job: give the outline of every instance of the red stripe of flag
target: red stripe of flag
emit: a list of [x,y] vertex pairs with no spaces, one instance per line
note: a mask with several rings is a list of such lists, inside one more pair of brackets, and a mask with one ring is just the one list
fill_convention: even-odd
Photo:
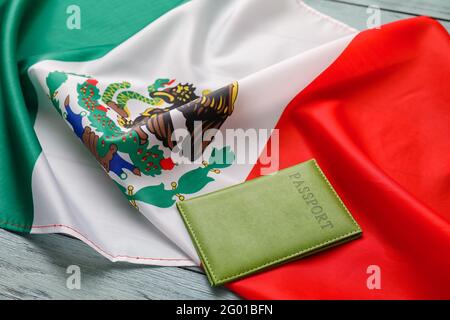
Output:
[[[338,59],[304,90],[297,95],[287,107],[277,125],[280,132],[280,167],[284,168],[312,158],[316,159],[364,231],[362,239],[323,252],[232,283],[229,287],[245,298],[258,299],[318,299],[339,299],[450,298],[450,37],[446,30],[435,21],[427,18],[416,18],[385,25],[381,29],[361,32],[349,45]],[[381,289],[370,290],[367,286],[367,267],[374,264],[381,268]],[[248,179],[258,176],[260,165],[256,165]]]

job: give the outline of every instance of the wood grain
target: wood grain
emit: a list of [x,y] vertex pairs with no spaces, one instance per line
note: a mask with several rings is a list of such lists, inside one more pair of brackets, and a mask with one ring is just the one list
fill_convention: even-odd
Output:
[[[340,1],[322,0],[304,0],[305,3],[318,10],[359,30],[363,30],[367,29],[367,19],[369,15],[366,11],[368,7],[368,4],[376,4],[381,1],[371,0],[345,0],[345,2]],[[420,15],[417,8],[418,7],[408,6],[409,1],[401,1],[405,5],[402,7],[405,12],[400,12],[383,10],[383,6],[381,6],[381,23],[383,24]],[[450,22],[438,19],[439,22],[450,32]],[[435,1],[429,1],[435,3],[436,7],[440,0]],[[445,7],[442,7],[443,12],[445,12]],[[351,2],[355,4],[348,4]]]
[[390,0],[350,0],[352,1],[344,0],[333,0],[331,1],[340,2],[346,4],[360,5],[366,7],[369,5],[376,5],[383,9],[387,11],[417,15],[423,15],[432,17],[437,19],[441,19],[445,20],[450,21],[450,1],[446,0],[410,0],[406,1]]
[[[113,263],[98,254],[82,242],[71,238],[59,235],[31,235],[23,236],[0,229],[0,299],[238,299],[235,295],[223,288],[211,288],[206,279],[199,269],[190,270],[176,267],[156,267],[144,266],[122,263]],[[81,288],[71,290],[66,287],[66,282],[69,275],[66,271],[69,265],[78,265],[81,270]]]

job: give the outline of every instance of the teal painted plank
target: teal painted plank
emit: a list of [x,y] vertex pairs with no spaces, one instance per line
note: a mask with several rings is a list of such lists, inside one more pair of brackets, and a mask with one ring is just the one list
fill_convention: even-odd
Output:
[[[113,263],[104,258],[80,241],[59,235],[36,235],[22,236],[0,229],[0,299],[238,299],[235,295],[223,288],[210,288],[206,278],[197,268],[197,272],[175,267],[156,267],[144,266],[122,263]],[[71,290],[66,287],[66,283],[68,275],[66,271],[69,265],[76,265],[80,267],[81,273],[81,288]]]
[[[345,23],[359,30],[363,30],[367,29],[367,20],[369,15],[366,11],[368,7],[365,6],[349,4],[337,1],[321,0],[304,0],[304,2],[313,8],[321,12]],[[414,17],[416,15],[381,10],[381,23],[384,24],[403,19]],[[438,20],[449,32],[450,30],[450,22]],[[348,0],[355,2],[359,0]],[[369,2],[374,2],[376,1],[366,0]]]
[[450,20],[450,0],[411,0],[407,1],[389,0],[330,0],[332,1],[346,3],[351,3],[364,6],[372,5],[376,5],[383,9],[387,10],[416,15],[424,15],[432,17],[446,20]]

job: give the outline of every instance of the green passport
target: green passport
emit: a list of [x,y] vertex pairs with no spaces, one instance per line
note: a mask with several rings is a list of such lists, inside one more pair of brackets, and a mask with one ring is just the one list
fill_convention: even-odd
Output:
[[275,174],[258,178],[224,189],[177,203],[177,206],[202,261],[209,280],[212,285],[220,285],[276,265],[317,252],[353,239],[361,235],[362,231],[328,181],[315,160],[311,160],[280,171]]

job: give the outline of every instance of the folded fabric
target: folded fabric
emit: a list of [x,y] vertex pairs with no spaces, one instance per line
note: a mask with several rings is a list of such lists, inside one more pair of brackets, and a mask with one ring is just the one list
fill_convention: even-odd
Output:
[[[406,20],[359,33],[295,0],[234,0],[226,1],[194,0],[181,5],[181,1],[134,1],[132,5],[115,0],[106,2],[78,1],[83,11],[80,30],[67,29],[65,11],[72,1],[42,1],[40,10],[30,10],[35,1],[1,1],[0,96],[2,116],[0,123],[0,226],[11,230],[36,233],[63,232],[79,238],[111,260],[160,265],[199,265],[199,258],[174,202],[186,200],[315,158],[364,231],[364,238],[328,252],[305,258],[232,283],[229,287],[245,298],[450,298],[450,275],[450,211],[448,154],[450,119],[449,106],[450,40],[447,31],[430,18]],[[179,147],[170,137],[180,127],[194,137],[196,120],[219,133],[196,150],[184,154],[197,161],[185,164],[173,157]],[[216,139],[228,129],[253,130],[266,134],[246,149],[260,160],[238,163],[239,148]],[[119,24],[116,17],[107,13],[119,7],[130,22]],[[371,270],[378,270],[378,286],[370,285]],[[224,155],[231,161],[217,162],[216,154]],[[48,21],[54,22],[55,29],[48,30]]]
[[[326,175],[364,231],[364,237],[326,254],[312,256],[233,283],[229,287],[244,297],[254,299],[276,298],[287,299],[448,299],[450,294],[450,216],[449,156],[450,152],[450,90],[447,78],[450,73],[450,38],[448,32],[437,22],[428,18],[415,18],[385,25],[378,29],[361,32],[353,39],[336,61],[291,101],[276,126],[279,130],[280,167],[284,168],[313,157],[317,159]],[[248,178],[259,176],[260,166],[256,166]]]
[[[2,39],[15,41],[20,45],[16,54],[13,43],[2,45],[2,109],[7,120],[0,125],[2,154],[0,161],[2,176],[0,188],[6,190],[0,203],[0,225],[13,230],[37,233],[64,232],[80,239],[111,260],[160,265],[193,265],[199,263],[198,256],[175,207],[175,202],[244,181],[254,164],[218,164],[208,160],[213,149],[234,155],[234,148],[213,142],[202,152],[205,163],[183,164],[172,158],[171,129],[182,126],[200,104],[185,104],[218,89],[217,99],[227,97],[228,111],[225,119],[213,110],[210,115],[216,119],[204,126],[220,127],[222,132],[228,128],[248,128],[270,130],[291,98],[330,64],[345,46],[354,32],[351,28],[322,16],[296,0],[281,0],[219,1],[197,0],[179,5],[182,1],[139,1],[131,3],[120,1],[97,2],[82,1],[77,4],[82,12],[80,29],[67,29],[66,20],[77,18],[64,14],[72,1],[40,1],[41,10],[30,10],[35,1],[10,1],[4,8]],[[15,59],[20,61],[27,104],[23,102],[16,70]],[[132,128],[164,109],[172,110],[159,116],[156,122],[137,130]],[[305,59],[309,66],[300,74],[289,77],[289,68]],[[239,80],[239,91],[233,99],[226,91],[235,80]],[[110,12],[120,11],[128,23],[118,23],[117,17]],[[263,148],[270,134],[259,141]],[[54,29],[47,31],[49,21],[53,21]],[[314,50],[323,52],[316,60]],[[15,163],[24,164],[19,171]],[[279,77],[288,71],[288,77]],[[276,65],[285,61],[281,68]]]

